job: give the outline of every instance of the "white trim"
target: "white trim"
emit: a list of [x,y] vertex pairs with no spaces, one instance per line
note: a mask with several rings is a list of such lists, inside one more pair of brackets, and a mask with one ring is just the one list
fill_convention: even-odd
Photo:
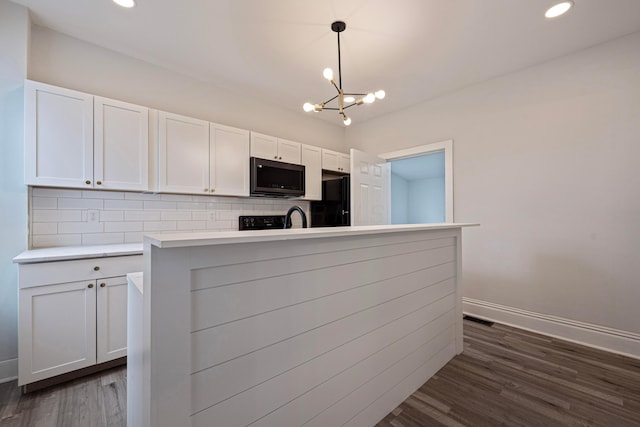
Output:
[[640,360],[640,334],[636,333],[544,314],[465,297],[463,297],[463,313],[476,317],[497,322],[507,325],[599,349]]
[[445,151],[445,220],[449,223],[454,223],[453,184],[453,140],[450,139],[434,143],[423,145],[381,154],[378,156],[388,161],[414,157],[434,152]]
[[16,357],[15,359],[11,359],[0,361],[0,384],[18,379],[18,360]]

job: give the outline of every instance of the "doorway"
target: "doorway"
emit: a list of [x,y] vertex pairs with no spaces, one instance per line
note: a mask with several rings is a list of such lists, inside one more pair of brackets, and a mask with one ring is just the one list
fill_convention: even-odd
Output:
[[390,224],[425,224],[432,223],[453,222],[453,164],[452,139],[441,142],[383,154],[379,156],[391,164],[390,195]]

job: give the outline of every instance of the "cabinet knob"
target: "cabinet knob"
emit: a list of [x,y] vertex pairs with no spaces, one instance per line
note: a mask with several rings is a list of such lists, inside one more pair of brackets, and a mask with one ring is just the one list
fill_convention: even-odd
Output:
[[208,192],[210,190],[208,188],[204,188],[204,192]]
[[279,159],[280,160],[283,158],[280,156]]
[[100,181],[96,181],[97,186],[98,185],[102,185],[102,182]]
[[100,269],[100,267],[98,266],[94,266],[94,271],[99,271]]
[[95,286],[92,284],[88,284],[88,288],[92,288]]
[[91,181],[90,180],[86,180],[85,183],[85,184],[90,185],[91,183]]
[[100,283],[100,287],[103,288],[107,285],[104,283]]
[[214,191],[215,193],[215,188],[213,188],[209,191],[213,193]]
[[278,157],[279,156],[274,156],[274,160],[275,158],[277,161]]

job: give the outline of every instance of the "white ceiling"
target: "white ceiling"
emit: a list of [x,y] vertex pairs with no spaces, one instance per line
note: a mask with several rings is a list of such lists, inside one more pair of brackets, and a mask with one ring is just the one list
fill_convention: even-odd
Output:
[[444,151],[436,152],[413,157],[390,161],[392,174],[399,176],[408,182],[419,180],[439,178],[445,179],[445,155]]
[[[384,88],[387,94],[385,100],[348,110],[355,123],[398,110],[457,89],[554,58],[640,30],[640,0],[575,0],[575,7],[564,17],[547,21],[542,14],[555,0],[185,0],[138,0],[135,9],[122,9],[108,0],[13,0],[30,8],[34,23],[214,84],[229,88],[244,96],[258,98],[304,114],[301,107],[305,101],[323,102],[336,93],[321,75],[326,66],[337,69],[337,40],[329,25],[335,20],[345,20],[348,29],[341,35],[344,91],[363,92]],[[316,116],[342,127],[334,112],[322,112]]]

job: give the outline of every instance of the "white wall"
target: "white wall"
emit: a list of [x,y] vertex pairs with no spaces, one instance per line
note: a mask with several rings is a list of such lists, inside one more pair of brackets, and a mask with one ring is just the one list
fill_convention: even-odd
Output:
[[[640,32],[611,42],[464,89],[460,91],[366,123],[352,125],[346,133],[346,144],[374,153],[381,153],[447,139],[454,139],[455,220],[459,222],[480,222],[480,228],[465,230],[464,259],[465,297],[499,305],[496,315],[510,307],[522,310],[512,323],[540,314],[626,331],[636,356],[640,357],[640,324],[637,315],[640,294],[640,81]],[[593,345],[604,345],[592,336],[583,339]]]
[[31,52],[29,66],[29,79],[138,104],[157,109],[185,115],[336,150],[343,151],[344,126],[336,126],[308,116],[301,110],[286,110],[257,99],[248,99],[222,87],[215,87],[154,65],[68,36],[43,27],[34,26],[32,30]]
[[29,31],[30,24],[27,9],[5,0],[0,0],[0,382],[17,375],[17,268],[12,262],[12,258],[27,248],[27,188],[23,183],[24,172],[23,163],[23,82],[27,72],[27,62]]
[[409,223],[434,223],[445,222],[445,180],[443,176],[439,178],[428,178],[408,181],[409,218],[408,216]]

